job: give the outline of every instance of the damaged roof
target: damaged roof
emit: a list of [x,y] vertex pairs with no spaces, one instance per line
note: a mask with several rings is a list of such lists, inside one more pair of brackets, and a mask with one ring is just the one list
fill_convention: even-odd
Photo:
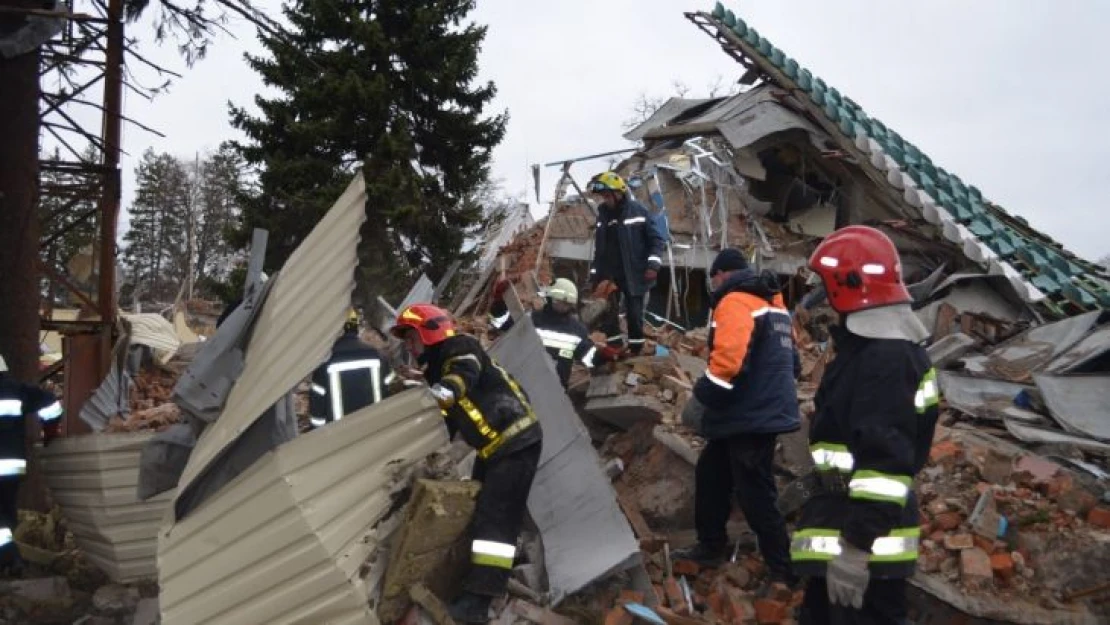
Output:
[[945,238],[958,245],[969,259],[989,268],[991,273],[1007,276],[1026,301],[1039,304],[1049,316],[1063,317],[1110,306],[1110,285],[1103,269],[1065,249],[1063,245],[1032,228],[1025,219],[1009,213],[984,197],[980,190],[933,163],[927,155],[880,121],[867,115],[858,104],[808,71],[718,2],[711,13],[687,13],[687,17],[719,42],[726,51],[750,70],[760,73],[777,86],[790,92],[817,123],[860,162],[871,178],[884,181],[891,193],[943,232]]

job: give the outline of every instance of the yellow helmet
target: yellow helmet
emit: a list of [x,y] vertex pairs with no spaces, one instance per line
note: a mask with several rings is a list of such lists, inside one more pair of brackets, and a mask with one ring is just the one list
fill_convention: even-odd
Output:
[[588,186],[588,191],[592,193],[599,193],[607,191],[611,191],[623,194],[627,193],[628,189],[628,185],[621,176],[611,170],[597,175],[591,180]]
[[345,323],[345,328],[349,330],[359,330],[361,323],[361,316],[358,311],[358,310],[352,307],[348,309],[347,315]]
[[570,280],[563,278],[558,278],[546,291],[546,296],[553,301],[562,301],[573,305],[578,303],[578,294],[576,286]]

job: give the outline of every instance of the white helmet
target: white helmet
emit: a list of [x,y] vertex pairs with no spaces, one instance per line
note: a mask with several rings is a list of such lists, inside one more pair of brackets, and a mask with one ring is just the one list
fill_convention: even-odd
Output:
[[558,278],[546,291],[546,296],[553,301],[560,301],[575,305],[578,301],[578,294],[577,289],[573,282],[564,278]]

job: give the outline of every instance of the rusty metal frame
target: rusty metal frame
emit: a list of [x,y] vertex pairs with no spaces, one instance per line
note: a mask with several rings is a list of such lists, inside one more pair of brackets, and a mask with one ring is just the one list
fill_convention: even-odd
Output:
[[[120,197],[120,151],[121,143],[123,71],[125,46],[122,0],[68,0],[69,10],[50,14],[67,20],[62,33],[42,46],[40,65],[40,145],[56,144],[59,158],[40,153],[39,207],[46,201],[60,204],[50,215],[42,215],[41,261],[38,269],[46,281],[73,295],[92,318],[66,322],[52,320],[53,292],[44,305],[42,327],[63,334],[63,365],[51,368],[51,374],[65,371],[65,433],[72,434],[89,431],[77,417],[81,407],[107,372],[116,313],[115,256]],[[91,292],[79,287],[64,271],[46,258],[48,251],[63,237],[78,227],[89,228],[91,223],[96,283]],[[44,178],[52,174],[65,174],[66,182],[52,183]],[[99,113],[97,122],[83,122],[90,112]],[[77,147],[91,146],[91,154]]]

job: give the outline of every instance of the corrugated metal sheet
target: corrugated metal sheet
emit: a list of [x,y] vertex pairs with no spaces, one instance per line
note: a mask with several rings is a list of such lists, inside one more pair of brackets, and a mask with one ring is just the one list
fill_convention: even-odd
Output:
[[136,497],[140,450],[153,433],[119,433],[115,434],[95,434],[57,439],[41,451],[45,476],[53,497],[60,507],[78,545],[89,559],[116,582],[128,582],[156,576],[156,544],[158,531],[172,498],[172,491],[143,502]]
[[164,363],[170,360],[180,346],[181,342],[172,323],[157,313],[143,313],[141,314],[124,314],[120,317],[130,324],[130,340],[131,344],[145,345],[151,348],[159,361]]
[[368,601],[368,587],[359,570],[384,537],[376,534],[389,524],[379,523],[391,507],[388,485],[393,473],[448,443],[439,410],[425,389],[414,389],[362,410],[318,430],[304,434],[267,455],[192,514],[161,533],[158,556],[163,625],[296,625],[349,624],[378,625]]
[[365,184],[360,172],[335,204],[285,263],[255,323],[251,341],[247,348],[245,367],[230,394],[220,417],[205,430],[190,458],[177,489],[182,491],[221,453],[274,403],[325,359],[342,327],[353,287],[360,227],[365,219]]

